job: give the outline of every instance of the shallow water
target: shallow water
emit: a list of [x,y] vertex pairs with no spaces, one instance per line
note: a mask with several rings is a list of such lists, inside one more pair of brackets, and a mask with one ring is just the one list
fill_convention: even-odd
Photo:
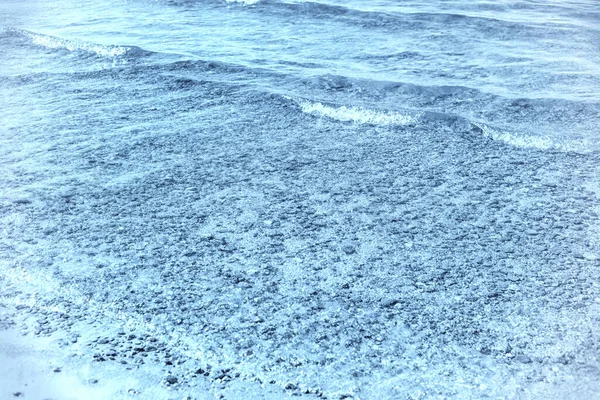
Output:
[[[322,394],[330,398],[565,398],[597,395],[600,271],[600,12],[595,1],[447,1],[423,2],[158,0],[21,2],[9,0],[0,3],[0,216],[2,225],[0,249],[4,305],[27,305],[28,315],[58,313],[46,327],[23,323],[29,335],[70,335],[77,329],[124,343],[117,331],[152,335],[167,346],[146,359],[163,367],[173,353],[188,361],[183,366],[167,364],[168,374],[181,374],[179,391],[199,396],[183,377],[188,365],[213,371],[202,385],[211,395],[235,398]],[[112,357],[144,369],[141,356],[120,350]],[[107,353],[95,340],[81,357]],[[91,328],[70,325],[63,316],[95,325]],[[232,370],[226,385],[218,376]],[[28,321],[23,311],[14,318]]]

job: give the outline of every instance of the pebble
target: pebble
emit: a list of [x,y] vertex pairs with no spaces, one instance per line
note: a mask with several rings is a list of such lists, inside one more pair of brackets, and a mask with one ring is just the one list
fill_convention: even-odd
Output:
[[570,364],[571,361],[570,360],[567,356],[563,355],[559,357],[557,361],[562,364],[565,365]]
[[27,204],[31,203],[31,200],[27,198],[17,198],[12,200],[12,202],[15,204]]
[[172,375],[168,375],[170,376],[167,376],[166,381],[168,384],[174,384],[178,382],[178,378]]
[[400,301],[397,299],[383,299],[380,304],[381,304],[382,307],[391,307],[399,303]]
[[98,380],[96,379],[90,379],[89,378],[88,383],[92,385],[98,383]]
[[342,251],[343,250],[345,254],[350,255],[356,253],[356,249],[352,246],[350,245],[346,245],[342,247]]
[[527,363],[532,363],[532,359],[529,357],[525,355],[517,355],[514,359],[522,363],[529,364]]

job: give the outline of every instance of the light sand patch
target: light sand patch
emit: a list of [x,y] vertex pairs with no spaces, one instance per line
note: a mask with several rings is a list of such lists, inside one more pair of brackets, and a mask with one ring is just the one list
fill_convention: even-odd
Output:
[[87,362],[76,355],[68,357],[58,349],[51,338],[23,337],[14,329],[0,331],[0,399],[18,398],[38,400],[51,399],[71,400],[108,399],[153,398],[160,399],[169,398],[169,391],[165,387],[149,384],[149,382],[160,382],[160,370],[146,367],[143,372],[138,370],[126,371],[114,364],[94,364]]

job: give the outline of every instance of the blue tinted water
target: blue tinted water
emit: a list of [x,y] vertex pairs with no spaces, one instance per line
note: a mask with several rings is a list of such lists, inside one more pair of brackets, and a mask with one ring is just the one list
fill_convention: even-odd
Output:
[[518,398],[568,398],[564,393],[597,393],[600,230],[600,12],[597,0],[409,1],[162,0],[32,1],[0,1],[0,287],[15,285],[17,303],[62,310],[96,325],[97,335],[109,336],[97,315],[132,332],[152,334],[189,361],[179,372],[194,362],[214,365],[210,395],[221,395],[220,367],[241,374],[240,393],[253,381],[261,390],[227,398],[259,398],[270,381],[282,397],[288,384],[332,398]]
[[[484,134],[517,146],[582,151],[598,150],[598,127],[600,119],[600,12],[595,1],[568,2],[476,2],[462,1],[416,2],[296,1],[140,1],[104,1],[84,4],[68,1],[27,3],[5,1],[2,5],[2,77],[12,77],[35,73],[73,73],[110,68],[115,65],[172,65],[176,61],[222,63],[214,74],[266,91],[336,107],[359,107],[374,111],[419,113],[434,112],[463,119],[482,128]],[[199,78],[188,71],[174,71],[192,79]]]

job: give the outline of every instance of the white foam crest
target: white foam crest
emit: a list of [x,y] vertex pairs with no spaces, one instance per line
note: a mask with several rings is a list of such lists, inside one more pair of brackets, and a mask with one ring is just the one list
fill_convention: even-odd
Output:
[[379,111],[356,107],[348,107],[344,106],[338,107],[331,107],[318,102],[297,101],[303,112],[316,115],[328,117],[339,121],[350,122],[354,122],[360,124],[387,125],[406,125],[416,123],[421,117],[421,113],[410,114],[390,111]]
[[472,123],[483,131],[483,135],[497,141],[501,141],[510,145],[521,148],[533,148],[541,150],[550,150],[550,149],[568,152],[573,152],[584,153],[588,151],[585,143],[579,143],[559,141],[548,136],[542,136],[520,135],[509,132],[491,128],[485,124],[479,123]]
[[33,44],[44,47],[48,49],[64,49],[72,52],[77,51],[83,51],[96,54],[103,57],[116,57],[124,55],[131,49],[129,47],[115,46],[106,46],[75,40],[68,40],[45,35],[36,34],[30,32],[26,32],[25,35],[31,39]]
[[261,1],[259,0],[226,0],[227,3],[241,3],[245,5],[254,5],[259,3]]

